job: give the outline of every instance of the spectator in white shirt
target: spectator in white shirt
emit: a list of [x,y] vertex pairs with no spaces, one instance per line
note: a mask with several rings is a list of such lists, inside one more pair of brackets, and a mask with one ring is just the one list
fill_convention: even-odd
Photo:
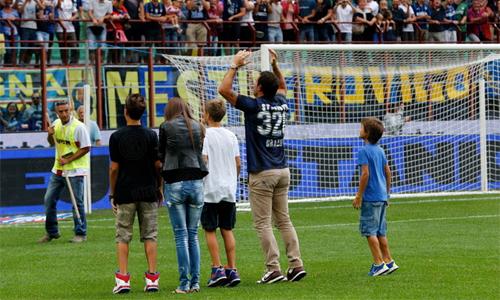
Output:
[[[77,39],[74,26],[72,21],[77,20],[77,9],[75,5],[72,0],[58,0],[57,7],[59,19],[64,21],[58,24],[56,29],[59,46],[61,54],[61,59],[64,65],[72,64],[78,64],[78,60],[79,52],[77,46],[78,46]],[[70,61],[68,58],[68,51],[70,54]],[[69,50],[67,48],[73,48]]]
[[335,14],[335,21],[337,24],[341,34],[341,40],[348,43],[352,42],[352,29],[353,11],[353,7],[350,0],[341,0],[336,6],[334,10]]

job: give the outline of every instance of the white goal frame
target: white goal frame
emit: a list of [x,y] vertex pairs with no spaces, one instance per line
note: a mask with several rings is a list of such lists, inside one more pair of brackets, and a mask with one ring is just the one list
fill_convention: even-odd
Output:
[[[261,71],[269,71],[271,68],[269,50],[286,50],[309,51],[314,50],[319,51],[323,50],[334,51],[369,51],[374,52],[404,50],[420,50],[424,51],[437,50],[448,50],[464,51],[468,50],[479,51],[483,50],[500,52],[500,44],[263,44],[260,48],[260,63]],[[479,110],[480,166],[481,186],[480,191],[476,192],[473,191],[437,193],[420,193],[393,195],[397,197],[407,197],[457,195],[485,193],[489,192],[488,187],[487,148],[487,142],[486,138],[487,132],[486,112],[485,91],[485,81],[482,77],[479,81]],[[339,197],[330,197],[314,199],[307,198],[307,201],[313,201],[336,200],[351,198],[346,196]],[[499,193],[497,191],[492,193]]]

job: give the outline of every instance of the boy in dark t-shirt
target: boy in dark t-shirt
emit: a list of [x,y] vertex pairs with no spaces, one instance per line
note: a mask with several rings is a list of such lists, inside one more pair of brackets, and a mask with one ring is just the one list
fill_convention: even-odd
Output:
[[161,191],[160,162],[158,158],[158,138],[156,133],[150,129],[142,127],[140,120],[145,110],[146,106],[144,98],[138,94],[131,94],[126,101],[124,114],[127,122],[127,126],[118,130],[111,135],[109,143],[109,149],[111,161],[110,170],[110,199],[116,218],[116,240],[119,269],[115,274],[115,286],[112,293],[128,293],[130,289],[130,275],[128,271],[128,258],[129,244],[131,240],[135,215],[138,214],[140,230],[140,239],[144,244],[148,265],[148,270],[145,274],[146,284],[144,290],[148,292],[154,292],[159,290],[159,274],[156,269],[157,245],[157,214],[159,204],[163,199]]
[[279,250],[272,229],[272,218],[277,225],[286,246],[289,267],[286,275],[287,281],[298,281],[306,275],[301,258],[297,234],[288,214],[288,191],[290,183],[290,174],[287,164],[284,149],[284,130],[288,109],[286,97],[286,87],[284,78],[278,66],[276,53],[271,50],[273,72],[265,71],[261,73],[255,85],[255,98],[236,94],[232,89],[232,84],[238,69],[246,64],[246,59],[252,54],[247,51],[240,51],[235,56],[233,61],[219,88],[219,93],[236,108],[243,111],[245,115],[245,128],[248,170],[249,174],[249,196],[254,224],[261,242],[262,249],[266,257],[266,272],[258,282],[263,284],[279,282],[285,279],[280,269],[279,258]]

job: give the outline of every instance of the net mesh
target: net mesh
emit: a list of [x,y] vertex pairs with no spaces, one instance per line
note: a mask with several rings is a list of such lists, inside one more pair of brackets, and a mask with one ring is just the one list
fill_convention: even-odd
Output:
[[[500,189],[500,52],[496,50],[436,50],[409,49],[377,51],[335,50],[315,50],[313,45],[307,50],[278,50],[279,64],[286,81],[289,111],[285,147],[291,172],[290,198],[315,198],[353,195],[357,191],[359,174],[355,156],[364,143],[359,138],[359,123],[363,117],[377,117],[385,123],[385,133],[379,143],[384,149],[392,170],[392,192],[399,194],[479,191],[481,187],[480,114],[480,80],[484,79],[487,177],[489,190]],[[187,87],[186,92],[180,96],[188,101],[197,115],[202,116],[203,103],[218,97],[217,89],[232,60],[232,56],[218,57],[196,57],[166,56],[180,71],[179,81]],[[239,70],[233,88],[240,94],[251,95],[261,67],[261,52],[253,52],[249,64]],[[227,104],[228,113],[224,121],[240,138],[243,162],[245,166],[244,121],[242,113]],[[246,199],[246,191],[242,183],[240,193],[241,199]]]

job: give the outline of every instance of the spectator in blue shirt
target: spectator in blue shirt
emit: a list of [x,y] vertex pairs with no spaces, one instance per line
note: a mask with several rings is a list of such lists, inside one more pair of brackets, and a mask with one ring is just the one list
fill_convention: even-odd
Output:
[[420,40],[425,41],[429,40],[428,39],[428,21],[430,20],[431,16],[431,10],[429,6],[425,3],[425,0],[417,0],[413,5],[413,9],[415,14],[417,23],[419,26],[421,31],[420,32]]
[[367,118],[362,120],[360,130],[360,138],[364,140],[365,144],[358,153],[357,158],[357,163],[361,170],[359,189],[353,201],[353,207],[357,209],[361,208],[360,221],[360,229],[361,235],[366,237],[373,257],[374,262],[368,274],[371,276],[377,276],[394,272],[399,268],[391,257],[388,242],[386,235],[386,211],[391,183],[391,172],[383,149],[377,143],[382,136],[384,129],[382,122],[375,118]]

